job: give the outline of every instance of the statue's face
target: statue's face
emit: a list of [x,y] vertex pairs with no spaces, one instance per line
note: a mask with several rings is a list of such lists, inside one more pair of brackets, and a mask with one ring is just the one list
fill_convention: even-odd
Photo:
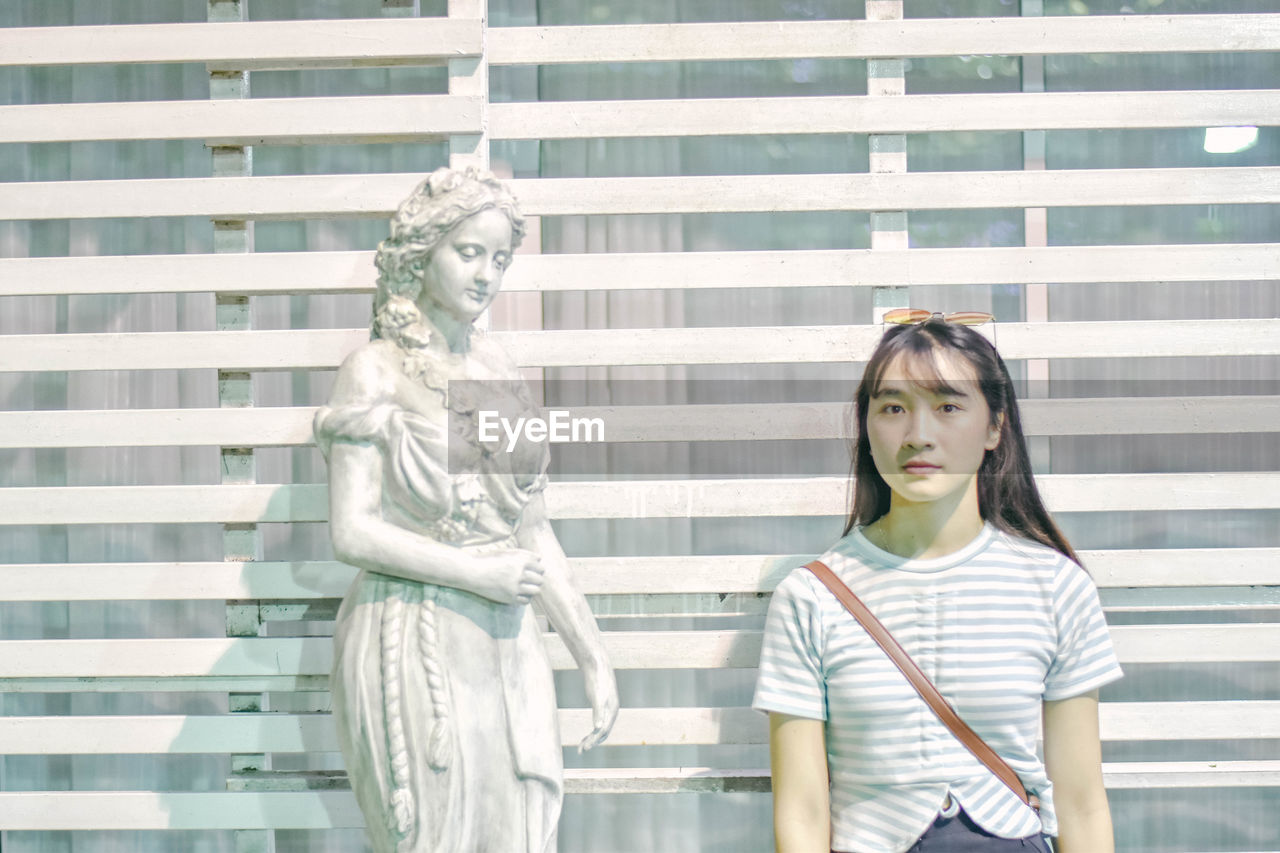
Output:
[[500,288],[503,274],[512,258],[512,228],[509,218],[498,209],[488,208],[464,220],[445,236],[427,258],[413,264],[412,271],[422,284],[420,307],[430,318],[443,314],[465,323],[473,322],[491,303]]

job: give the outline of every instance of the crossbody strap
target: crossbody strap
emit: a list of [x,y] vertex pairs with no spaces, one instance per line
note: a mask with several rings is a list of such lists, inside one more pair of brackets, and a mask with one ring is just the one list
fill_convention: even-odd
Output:
[[806,565],[831,591],[885,652],[942,722],[962,744],[1025,803],[1038,810],[1040,806],[1038,798],[1028,793],[1014,770],[969,727],[892,635],[856,595],[823,562],[814,560]]

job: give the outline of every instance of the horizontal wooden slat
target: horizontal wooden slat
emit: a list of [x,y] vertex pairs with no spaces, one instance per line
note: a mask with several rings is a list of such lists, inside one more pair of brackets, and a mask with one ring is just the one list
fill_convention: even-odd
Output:
[[[0,412],[0,448],[31,448],[141,446],[210,446],[257,447],[313,445],[312,420],[316,409],[311,407],[276,407],[268,408],[74,410]],[[1020,404],[1025,435],[1129,435],[1280,432],[1280,396],[1249,396],[1241,397],[1027,399]],[[599,418],[604,422],[604,442],[642,442],[849,439],[850,403],[825,403],[578,407],[551,407],[568,412],[569,418]]]
[[[1001,247],[889,250],[840,250],[520,255],[504,279],[503,291],[619,290],[769,287],[843,287],[1060,282],[1246,281],[1280,278],[1280,243],[1135,246]],[[221,292],[247,294],[372,293],[375,276],[372,252],[305,252],[205,255],[84,256],[60,258],[0,258],[0,275],[6,295]]]
[[368,67],[439,64],[450,58],[480,55],[482,43],[482,26],[480,20],[429,18],[361,19],[52,27],[0,29],[0,66],[165,63],[207,63],[212,70],[229,69],[261,70],[312,67]]
[[21,447],[78,447],[115,446],[125,441],[130,446],[205,446],[256,447],[313,445],[312,420],[316,411],[314,407],[265,408],[90,410],[0,412],[0,448]]
[[[317,829],[358,828],[365,825],[350,791],[274,792],[74,792],[0,792],[0,830],[29,831],[248,829]],[[767,769],[739,770],[685,767],[677,768],[571,769],[565,771],[566,793],[768,792],[769,776]],[[1102,770],[1108,788],[1244,787],[1280,787],[1280,761],[1201,762],[1105,764]]]
[[1109,789],[1214,788],[1224,787],[1261,788],[1280,788],[1280,761],[1219,761],[1123,763],[1103,764],[1104,781]]
[[[1168,128],[1257,125],[1280,122],[1280,92],[1273,90],[1222,90],[1208,100],[1199,92],[1079,92],[916,95],[892,99],[855,96],[524,102],[491,105],[489,135],[495,139],[554,139],[762,134],[891,133],[1129,128]],[[480,133],[480,98],[445,95],[370,96],[28,104],[0,106],[0,143],[200,139],[211,145],[420,142],[455,133]]]
[[[193,293],[218,291],[248,295],[318,293],[373,293],[376,276],[373,252],[305,252],[49,257],[0,259],[0,275],[6,295],[99,294],[126,293]],[[503,289],[513,289],[505,280]],[[1275,245],[1280,257],[1280,244]]]
[[833,210],[933,209],[1078,206],[1272,203],[1280,200],[1280,167],[1240,168],[1195,169],[1120,169],[995,172],[934,172],[854,174],[767,176],[682,176],[678,178],[542,179],[511,182],[524,207],[540,215],[663,213],[737,211],[750,212]]
[[[775,175],[518,179],[509,181],[525,213],[538,216],[632,214],[917,209],[1218,204],[1263,204],[1280,202],[1280,167],[1216,167],[1212,168],[1074,170],[788,175],[784,181]],[[387,217],[423,176],[412,174],[369,174],[4,183],[0,200],[0,220],[81,219],[107,217],[209,217],[217,219],[287,220],[350,217]]]
[[444,95],[194,100],[159,102],[80,103],[0,106],[0,143],[200,139],[211,145],[324,144],[418,142],[442,139],[450,134],[481,133],[482,98]]
[[[209,638],[205,639],[0,641],[0,690],[9,679],[108,678],[146,678],[326,676],[332,665],[332,642],[331,638]],[[703,630],[682,632],[607,632],[605,642],[612,662],[617,669],[753,668],[758,664],[760,632]],[[577,668],[560,638],[553,633],[545,636],[553,668],[564,670]]]
[[[20,755],[263,753],[336,752],[340,749],[334,721],[329,714],[283,714],[277,713],[205,716],[158,715],[142,716],[0,717],[0,754]],[[1280,701],[1193,702],[1102,703],[1100,710],[1102,737],[1107,741],[1280,739]],[[605,745],[622,746],[727,744],[767,744],[766,716],[747,707],[703,708],[623,708]],[[574,746],[591,730],[591,712],[587,709],[560,710],[561,739],[564,746]]]
[[490,30],[487,53],[490,65],[821,58],[881,58],[974,55],[1273,51],[1280,38],[1280,16],[1257,14],[1253,15],[1145,15],[920,19],[896,21],[790,21],[497,28]]
[[[253,678],[258,677],[327,676],[332,662],[332,639],[325,637],[304,638],[252,638],[72,640],[16,640],[0,642],[0,689],[10,689],[12,682],[38,682],[45,679]],[[1274,662],[1280,638],[1280,624],[1251,624],[1142,626],[1113,626],[1110,630],[1121,663]],[[695,631],[608,631],[603,636],[612,663],[616,669],[679,669],[754,668],[758,665],[761,634],[754,630],[703,630]],[[547,634],[547,647],[553,669],[570,670],[577,667],[557,634]],[[93,689],[88,680],[81,689]]]
[[[502,103],[491,106],[490,137],[497,139],[549,139],[757,134],[799,134],[1195,127],[1264,124],[1279,121],[1280,93],[1273,90],[1218,91],[1210,101],[1197,92],[1007,93],[976,95],[918,95],[888,100],[872,97],[745,98]],[[200,139],[212,145],[403,142],[431,140],[453,133],[479,133],[481,99],[448,95],[374,96],[151,102],[102,102],[0,106],[0,143]]]
[[[612,329],[496,332],[492,336],[523,367],[710,364],[843,363],[868,360],[883,332],[881,325],[842,326],[700,327],[626,330],[625,336]],[[366,329],[282,330],[278,331],[114,333],[0,336],[0,372],[156,369],[303,370],[334,368],[369,337]],[[1229,319],[1214,320],[1000,323],[993,327],[995,340],[1004,358],[1142,358],[1183,356],[1255,356],[1280,354],[1280,319]]]
[[1142,128],[1170,128],[1280,124],[1280,92],[1273,90],[1223,90],[1208,98],[1201,92],[1077,92],[916,95],[893,98],[854,96],[678,99],[497,103],[490,106],[490,136],[495,139],[554,139],[772,134],[885,133]]
[[[1104,588],[1152,586],[1157,587],[1194,587],[1208,585],[1280,585],[1280,548],[1175,548],[1169,549],[1098,550],[1080,552],[1080,557],[1097,584]],[[1206,566],[1212,566],[1212,574],[1206,574]]]
[[[356,574],[355,568],[335,561],[286,562],[84,563],[0,564],[0,583],[5,601],[137,600],[212,600],[243,599],[299,601],[334,598],[343,595]],[[587,595],[748,594],[769,593],[786,574],[815,555],[701,555],[693,556],[572,558],[578,586]],[[1080,551],[1080,557],[1102,590],[1167,588],[1280,586],[1280,548],[1190,548]],[[1213,566],[1212,576],[1206,575],[1204,566]],[[693,561],[698,571],[689,571]]]
[[[327,491],[324,485],[286,484],[81,487],[24,487],[0,489],[0,525],[58,524],[319,522],[327,518]],[[638,481],[554,481],[547,492],[547,507],[553,518],[637,519],[660,518],[789,516],[843,516],[847,481],[842,476],[803,478],[654,480]],[[1043,475],[1036,482],[1053,512],[1177,511],[1236,509],[1272,509],[1280,507],[1280,472],[1201,472],[1160,474]]]
[[[617,26],[492,28],[488,34],[488,60],[493,65],[644,61],[695,61],[729,59],[868,58],[1009,54],[1207,52],[1272,51],[1280,35],[1280,23],[1274,15],[1141,15],[1084,17],[919,19],[903,21],[822,21],[732,22]],[[0,40],[0,65],[55,65],[115,63],[204,62],[219,68],[255,69],[342,65],[356,67],[409,64],[480,53],[481,37],[479,21],[397,18],[392,20],[366,19],[58,27],[9,29]]]
[[[330,714],[272,714],[203,716],[0,717],[0,750],[7,754],[152,754],[337,752],[339,748],[335,724]],[[766,716],[747,707],[733,708],[623,708],[606,744],[610,746],[639,746],[661,744],[758,744],[767,742]],[[574,746],[592,729],[591,712],[585,708],[560,710],[562,743],[566,746]]]
[[1280,701],[1265,701],[1126,702],[1114,703],[1105,702],[1100,705],[1100,722],[1102,738],[1107,741],[1130,741],[1268,739],[1280,738]]
[[348,791],[280,792],[204,792],[200,793],[123,791],[63,792],[0,792],[0,829],[11,831],[158,830],[305,829],[363,828],[364,822],[353,795]]

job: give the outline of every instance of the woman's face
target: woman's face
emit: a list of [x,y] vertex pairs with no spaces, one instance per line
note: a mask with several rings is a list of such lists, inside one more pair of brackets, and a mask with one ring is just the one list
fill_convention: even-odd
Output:
[[935,365],[920,357],[899,356],[887,365],[876,393],[868,402],[867,431],[874,465],[897,499],[915,503],[936,501],[970,488],[987,450],[996,448],[1000,438],[999,423],[990,425],[990,410],[980,390],[975,369],[966,359],[948,350],[936,349],[933,353]]
[[460,322],[471,323],[490,305],[500,288],[502,277],[512,258],[512,226],[506,214],[496,208],[488,208],[464,220],[448,233],[428,256],[412,265],[413,272],[422,284],[420,307],[429,317],[442,312]]

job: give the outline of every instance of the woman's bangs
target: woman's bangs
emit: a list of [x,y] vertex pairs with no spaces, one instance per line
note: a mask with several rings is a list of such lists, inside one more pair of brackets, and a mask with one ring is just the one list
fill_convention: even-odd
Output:
[[903,379],[933,395],[949,395],[966,394],[965,387],[976,386],[976,370],[962,356],[940,357],[940,351],[944,348],[934,345],[927,345],[923,347],[904,347],[884,360],[871,377],[870,396],[874,398],[880,395],[887,376]]

